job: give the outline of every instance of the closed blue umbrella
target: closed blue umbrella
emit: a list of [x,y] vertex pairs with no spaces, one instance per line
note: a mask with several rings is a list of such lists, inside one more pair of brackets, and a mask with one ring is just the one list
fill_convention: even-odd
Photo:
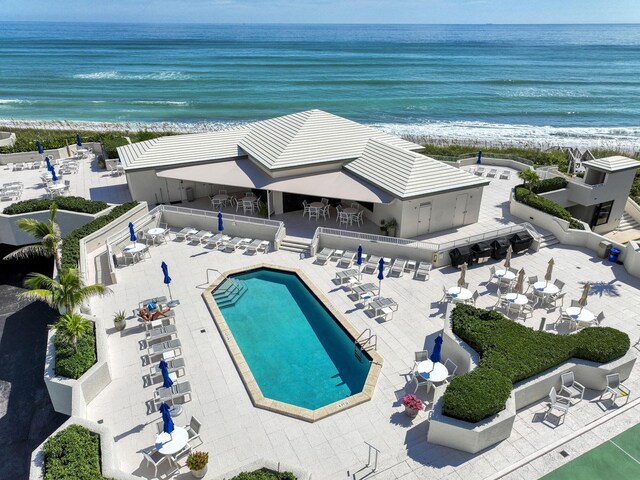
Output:
[[39,154],[43,154],[44,152],[44,151],[40,142],[41,141],[36,141],[36,146]]
[[55,171],[54,167],[52,166],[50,170],[52,179],[55,182],[59,181]]
[[160,411],[162,415],[163,427],[163,431],[169,434],[173,433],[174,427],[174,423],[171,417],[169,405],[165,402],[163,402],[160,407]]
[[129,228],[130,236],[130,240],[135,243],[137,240],[137,238],[134,231],[134,226],[132,222],[130,222],[128,226]]
[[169,291],[170,299],[172,301],[171,289],[170,288],[171,279],[168,273],[168,268],[167,264],[163,261],[162,260],[161,267],[162,271],[164,275],[164,282],[167,286]]
[[357,263],[359,267],[359,274],[361,280],[361,266],[363,261],[362,256],[363,250],[361,245],[360,244],[357,250]]
[[79,134],[76,134],[76,143],[78,147],[82,147],[82,145],[81,138]]
[[440,363],[441,361],[441,351],[443,340],[442,335],[439,335],[435,340],[435,344],[434,348],[430,357],[430,360],[435,363]]
[[218,231],[221,232],[224,230],[222,212],[218,212]]
[[165,360],[161,360],[159,366],[160,369],[163,377],[163,387],[168,388],[172,386],[173,382],[170,377],[168,370],[168,365]]
[[476,164],[481,164],[482,152],[483,151],[479,151],[478,154],[478,155],[477,159]]
[[46,158],[45,156],[46,167],[48,171],[50,171],[52,170],[52,166],[50,162],[50,158],[47,156]]
[[379,281],[379,290],[378,295],[381,296],[381,283],[384,278],[384,272],[383,274],[384,268],[384,259],[380,257],[378,268],[378,275],[377,277]]

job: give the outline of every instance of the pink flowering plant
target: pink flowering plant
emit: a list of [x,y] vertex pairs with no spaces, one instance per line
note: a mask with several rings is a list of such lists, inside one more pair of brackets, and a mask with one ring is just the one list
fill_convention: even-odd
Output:
[[413,394],[408,394],[402,398],[402,404],[407,408],[416,411],[422,410],[424,405],[421,399],[420,399]]

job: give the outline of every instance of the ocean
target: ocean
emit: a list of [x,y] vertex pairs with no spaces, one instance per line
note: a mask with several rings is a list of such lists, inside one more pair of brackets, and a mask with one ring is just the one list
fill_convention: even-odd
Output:
[[318,108],[401,135],[437,140],[548,145],[581,145],[638,149],[640,137],[640,25],[176,25],[0,22],[0,124],[49,127],[73,125],[95,128],[168,129],[180,131],[202,131],[314,108]]

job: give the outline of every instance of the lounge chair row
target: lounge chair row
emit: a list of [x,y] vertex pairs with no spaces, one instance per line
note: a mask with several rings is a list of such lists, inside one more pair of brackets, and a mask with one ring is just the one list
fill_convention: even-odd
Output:
[[238,249],[244,248],[247,253],[252,254],[259,252],[269,253],[270,242],[265,240],[237,237],[230,237],[221,233],[213,234],[212,232],[204,230],[198,230],[187,227],[175,233],[175,240],[185,240],[193,244],[200,245],[225,251],[232,252]]
[[487,171],[484,167],[480,166],[469,172],[473,173],[478,176],[485,176],[488,178],[497,178],[509,180],[511,177],[511,170],[504,170],[500,173],[497,168],[492,168]]
[[[317,253],[315,262],[323,265],[332,259],[337,258],[337,266],[347,268],[352,266],[356,262],[357,256],[357,252],[350,250],[337,250],[329,248],[324,248]],[[402,258],[396,258],[390,263],[385,263],[387,270],[387,275],[392,276],[402,276],[410,265],[410,261]],[[377,272],[379,263],[381,257],[374,255],[369,255],[361,266],[364,273],[373,273]],[[415,269],[414,278],[424,280],[428,280],[432,266],[431,262],[420,262]]]

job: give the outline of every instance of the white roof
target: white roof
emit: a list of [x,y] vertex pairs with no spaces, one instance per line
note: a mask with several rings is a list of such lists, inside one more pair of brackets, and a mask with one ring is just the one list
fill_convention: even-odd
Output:
[[361,157],[343,167],[347,170],[401,199],[421,196],[448,191],[487,185],[489,181],[426,156],[387,144],[372,138],[367,144]]
[[151,140],[135,143],[117,148],[119,157],[125,170],[160,167],[167,165],[175,165],[189,163],[195,163],[214,160],[235,158],[242,154],[238,148],[238,144],[241,139],[249,130],[249,126],[243,126],[214,132],[168,136],[161,137]]
[[158,177],[225,185],[249,188],[254,188],[324,197],[345,199],[363,202],[386,203],[393,201],[393,196],[370,184],[344,171],[323,172],[309,175],[273,178],[247,158],[205,164],[186,166],[157,172]]
[[316,109],[266,120],[251,124],[249,133],[241,140],[240,147],[248,153],[257,161],[271,170],[290,167],[304,166],[353,159],[361,155],[366,144],[372,138],[382,140],[392,145],[410,150],[422,149],[423,147],[338,116]]
[[640,162],[631,158],[623,156],[611,156],[603,158],[590,160],[582,163],[584,166],[591,167],[608,172],[612,172],[640,168]]

